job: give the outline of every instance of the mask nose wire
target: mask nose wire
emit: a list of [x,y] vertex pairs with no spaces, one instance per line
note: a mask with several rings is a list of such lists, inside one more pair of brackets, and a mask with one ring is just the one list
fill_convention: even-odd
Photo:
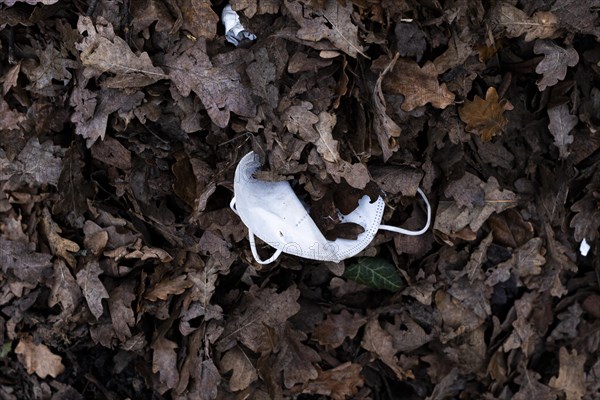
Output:
[[424,234],[428,230],[430,226],[431,220],[431,207],[429,202],[426,196],[422,190],[418,187],[417,191],[425,202],[427,211],[427,220],[425,226],[421,229],[417,231],[408,230],[406,229],[389,225],[380,225],[378,229],[390,231],[411,236],[416,236]]
[[[258,254],[256,247],[255,237],[253,232],[248,228],[248,237],[252,254],[256,262],[260,264],[268,264],[276,260],[280,256],[283,251],[283,247],[277,250],[271,257],[266,260],[262,260]],[[236,209],[235,204],[236,206],[236,200],[234,196],[230,203],[230,207],[234,213],[239,215]]]

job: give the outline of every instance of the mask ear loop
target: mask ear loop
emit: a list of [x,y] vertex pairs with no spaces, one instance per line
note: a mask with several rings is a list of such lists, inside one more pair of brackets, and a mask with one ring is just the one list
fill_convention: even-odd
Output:
[[[248,228],[248,237],[252,254],[256,262],[260,264],[267,264],[271,263],[277,259],[281,254],[283,252],[283,248],[277,249],[275,253],[271,257],[266,260],[262,260],[258,254],[256,247],[255,236],[253,232]],[[235,207],[235,203],[236,199],[233,197],[230,203],[230,207],[235,214],[239,215]]]
[[418,187],[417,191],[426,203],[427,215],[427,220],[425,226],[421,229],[417,231],[408,230],[406,229],[389,225],[380,225],[379,228],[380,229],[394,232],[411,236],[418,236],[424,234],[429,228],[431,221],[431,207],[429,202],[426,196],[422,190]]

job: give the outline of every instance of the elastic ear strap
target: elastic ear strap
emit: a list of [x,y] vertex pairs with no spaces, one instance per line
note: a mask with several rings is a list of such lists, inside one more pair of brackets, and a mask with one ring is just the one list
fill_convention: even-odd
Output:
[[230,203],[230,207],[233,212],[237,215],[239,215],[236,209],[236,199],[237,198],[233,197]]
[[[268,264],[276,260],[282,253],[283,249],[277,249],[275,253],[267,260],[262,260],[258,254],[255,241],[255,237],[252,231],[248,228],[249,236],[249,240],[252,253],[255,260],[260,264]],[[236,200],[234,196],[230,203],[230,207],[234,213],[238,214],[235,206],[236,204]]]
[[426,232],[429,228],[431,221],[431,207],[429,202],[426,196],[422,190],[418,187],[417,191],[421,196],[426,203],[427,215],[427,220],[425,226],[421,229],[417,231],[408,230],[406,229],[389,225],[380,225],[379,229],[390,231],[407,235],[412,236],[416,236],[421,235]]
[[250,229],[248,229],[249,233],[249,240],[252,253],[255,260],[260,264],[268,264],[276,260],[281,254],[283,250],[283,248],[277,249],[275,253],[268,259],[266,260],[262,260],[258,254],[256,247],[255,238],[254,234],[253,233]]

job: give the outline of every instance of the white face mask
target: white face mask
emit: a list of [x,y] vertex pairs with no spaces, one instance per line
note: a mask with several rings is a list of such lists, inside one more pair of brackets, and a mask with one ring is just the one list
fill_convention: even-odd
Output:
[[[364,228],[364,232],[358,235],[356,240],[343,239],[327,240],[321,232],[287,181],[279,182],[271,182],[256,180],[253,175],[261,166],[257,155],[250,151],[239,163],[236,169],[234,185],[234,197],[231,202],[231,209],[238,214],[248,229],[250,244],[253,256],[258,263],[265,264],[272,262],[283,252],[308,259],[338,262],[356,255],[368,246],[379,229],[387,230],[410,235],[421,235],[429,228],[431,216],[431,209],[427,198],[419,188],[418,191],[425,201],[427,208],[427,221],[425,227],[418,231],[412,231],[397,227],[380,224],[385,206],[384,200],[380,197],[371,204],[369,197],[365,195],[359,201],[358,207],[348,215],[339,214],[341,221],[359,224]],[[268,260],[262,260],[256,250],[255,235],[277,250]]]

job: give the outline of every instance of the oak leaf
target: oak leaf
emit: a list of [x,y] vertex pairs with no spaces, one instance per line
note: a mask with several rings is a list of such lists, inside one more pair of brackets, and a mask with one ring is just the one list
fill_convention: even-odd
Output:
[[301,342],[307,339],[306,333],[292,329],[287,323],[284,332],[280,335],[279,350],[272,361],[273,368],[273,372],[283,373],[285,387],[290,388],[299,383],[307,382],[317,378],[318,374],[315,364],[322,359],[315,350]]
[[211,7],[211,2],[208,0],[182,0],[178,2],[183,19],[182,28],[190,32],[194,37],[198,38],[213,39],[217,32],[217,26],[219,19]]
[[568,67],[576,66],[579,61],[579,56],[577,52],[573,47],[565,48],[560,47],[550,40],[537,40],[534,46],[534,53],[544,55],[543,60],[536,66],[535,73],[543,75],[541,79],[536,82],[540,91],[545,90],[548,86],[553,86],[564,79],[566,75]]
[[398,358],[396,355],[397,351],[394,347],[394,340],[391,334],[382,328],[377,317],[374,317],[369,320],[366,326],[363,338],[361,345],[364,349],[373,353],[394,371],[398,379],[403,380],[413,375],[411,371],[406,371],[400,366]]
[[152,373],[158,373],[160,382],[170,389],[174,388],[179,383],[179,374],[177,366],[177,352],[174,350],[178,347],[176,343],[163,337],[160,337],[153,342],[151,347],[153,351],[152,362]]
[[90,17],[82,16],[78,22],[78,31],[84,36],[81,42],[75,45],[80,52],[81,63],[85,66],[84,75],[88,78],[97,77],[107,72],[114,74],[103,81],[103,86],[110,88],[117,88],[140,87],[146,86],[169,77],[159,68],[154,66],[146,51],[137,56],[131,49],[125,40],[115,35],[112,25],[102,17],[98,18],[95,26]]
[[[426,62],[422,68],[415,61],[403,58],[399,58],[393,68],[383,79],[383,91],[386,93],[403,95],[405,99],[400,108],[407,112],[430,103],[436,108],[443,109],[454,103],[455,96],[447,87],[445,83],[440,84],[438,80],[438,71],[435,65],[430,61]],[[375,61],[375,68],[383,68],[381,64],[387,60],[383,57]]]
[[68,267],[62,259],[56,259],[54,262],[54,267],[53,280],[50,294],[48,298],[48,303],[49,307],[53,307],[60,302],[62,309],[68,312],[73,312],[80,301],[82,296],[82,293],[76,281]]
[[524,40],[527,42],[537,39],[544,39],[552,37],[556,33],[558,19],[556,15],[551,12],[545,11],[537,11],[530,17],[523,11],[507,2],[503,1],[496,4],[490,14],[490,19],[494,32],[503,30],[507,37],[514,38],[525,35]]
[[187,274],[183,274],[171,279],[166,279],[162,280],[155,285],[152,289],[145,293],[144,297],[150,301],[165,300],[171,295],[175,295],[183,293],[187,289],[193,286],[193,282],[189,281]]
[[135,315],[131,305],[136,298],[134,285],[129,282],[127,283],[123,283],[112,290],[108,302],[108,306],[114,330],[117,337],[122,343],[132,336],[130,329],[136,324]]
[[377,136],[378,141],[383,153],[383,161],[386,162],[398,148],[397,142],[393,138],[400,137],[402,130],[398,125],[387,113],[387,106],[382,87],[384,79],[388,75],[395,65],[400,55],[397,53],[392,60],[387,63],[379,75],[374,87],[373,94],[374,117],[373,128]]
[[169,77],[183,97],[187,97],[192,91],[198,95],[212,121],[221,128],[225,128],[229,122],[231,112],[246,117],[252,117],[256,114],[255,103],[251,97],[252,91],[242,83],[242,79],[234,66],[230,65],[213,65],[206,51],[206,43],[204,39],[196,40],[194,45],[184,49],[178,54],[173,54],[168,57],[167,63],[170,67]]
[[266,14],[274,14],[278,13],[280,8],[281,0],[231,0],[230,3],[233,9],[237,11],[243,11],[245,16],[248,18],[252,18],[257,12],[259,15]]
[[47,276],[52,265],[51,261],[52,257],[50,254],[35,252],[35,245],[15,240],[6,240],[0,237],[0,265],[3,273],[12,272],[18,279],[32,284],[36,284],[40,282]]
[[284,4],[300,28],[296,33],[296,38],[310,42],[318,42],[324,39],[328,40],[337,48],[352,57],[355,57],[360,54],[368,58],[363,52],[363,49],[358,39],[358,26],[353,23],[351,17],[353,10],[353,6],[351,2],[341,3],[336,0],[326,0],[323,9],[313,9],[308,5],[304,5],[300,2],[285,0]]
[[38,4],[42,4],[49,5],[57,3],[60,0],[3,0],[3,5],[7,7],[10,7],[14,5],[18,2],[24,2],[27,4],[33,5]]
[[569,134],[575,127],[579,120],[577,116],[570,114],[568,104],[563,104],[558,106],[550,108],[547,110],[550,121],[548,127],[550,132],[554,138],[554,143],[559,149],[561,159],[567,158],[570,152],[569,151],[568,146],[574,142],[574,136]]
[[102,299],[109,299],[109,294],[99,278],[102,271],[97,260],[93,260],[86,263],[86,265],[76,275],[77,283],[81,289],[91,312],[98,320],[103,313]]
[[258,377],[256,370],[252,363],[246,354],[242,351],[240,347],[235,347],[225,353],[219,364],[221,372],[225,373],[229,371],[233,371],[232,375],[229,381],[229,387],[231,391],[238,391],[246,389],[251,383],[255,381]]
[[362,316],[358,314],[352,314],[346,310],[342,310],[341,314],[328,314],[325,320],[320,323],[316,328],[313,334],[313,338],[317,340],[321,345],[336,348],[342,345],[346,337],[353,339],[356,335],[361,326],[365,324],[367,320]]
[[105,89],[94,92],[84,88],[77,87],[73,90],[70,100],[69,98],[70,105],[75,107],[75,111],[71,116],[71,120],[76,126],[75,133],[86,139],[86,144],[89,149],[94,144],[96,140],[104,138],[107,128],[109,115],[117,111],[125,114],[141,104],[145,96],[143,92],[138,92],[131,94],[115,89]]
[[26,63],[22,65],[21,69],[27,76],[31,84],[27,87],[33,92],[41,93],[46,95],[53,94],[58,91],[55,87],[53,81],[60,82],[65,86],[70,82],[72,75],[69,69],[75,69],[80,67],[79,63],[69,58],[66,49],[58,49],[51,44],[47,44],[44,50],[35,45],[36,54],[39,59],[39,63],[33,67]]
[[[499,184],[496,178],[491,177],[485,183],[478,178],[474,181],[477,188],[483,190],[483,198],[477,197],[471,200],[462,199],[463,203],[468,201],[472,206],[461,206],[458,200],[447,202],[441,202],[438,208],[434,225],[434,229],[449,235],[460,231],[467,226],[474,232],[480,229],[491,214],[495,212],[499,213],[505,210],[516,206],[518,198],[516,194],[508,190],[500,190]],[[467,174],[463,179],[470,179]]]
[[36,373],[40,378],[44,379],[49,375],[54,378],[63,373],[65,369],[60,356],[53,354],[47,346],[42,343],[37,345],[28,339],[21,339],[15,349],[15,352],[25,367],[28,374]]
[[53,254],[63,258],[69,265],[73,269],[76,265],[76,258],[70,253],[75,253],[80,250],[80,246],[77,243],[59,236],[62,231],[58,225],[53,220],[47,208],[43,208],[42,226]]
[[252,286],[249,291],[245,292],[240,307],[237,307],[234,313],[229,320],[219,341],[216,346],[223,351],[232,347],[239,341],[255,353],[264,345],[263,338],[266,327],[272,328],[276,334],[283,334],[286,321],[300,310],[300,306],[297,301],[301,292],[294,286],[280,293],[273,288],[267,288],[261,289],[256,286]]
[[350,362],[345,362],[330,370],[320,371],[316,379],[309,382],[305,382],[299,391],[306,394],[327,396],[334,400],[343,400],[351,398],[357,394],[360,388],[364,385],[364,381],[360,374],[362,369],[361,365]]
[[500,99],[495,87],[491,87],[487,90],[485,100],[476,95],[473,101],[466,100],[464,105],[458,109],[461,120],[467,124],[466,131],[480,135],[483,141],[489,141],[493,137],[500,134],[508,122],[504,115],[505,111],[514,109],[512,105],[507,99]]
[[554,377],[550,379],[549,386],[563,390],[566,395],[566,400],[581,400],[586,393],[584,364],[586,360],[586,354],[580,354],[579,356],[576,350],[569,352],[565,347],[561,347],[559,351],[559,359],[560,367],[558,377]]
[[533,399],[540,400],[556,400],[557,398],[558,391],[540,382],[541,376],[537,372],[523,368],[524,370],[519,377],[515,378],[515,382],[520,385],[518,392],[514,394],[513,400],[529,400]]
[[550,11],[554,13],[558,18],[560,27],[569,31],[592,35],[597,37],[600,36],[600,27],[598,23],[598,16],[597,11],[600,6],[600,0],[592,0],[583,2],[578,0],[556,0],[552,5]]
[[59,146],[55,146],[49,140],[42,143],[35,137],[31,137],[20,152],[15,160],[9,161],[4,151],[0,151],[0,180],[7,180],[12,177],[29,186],[34,187],[44,184],[49,184],[56,186],[60,177],[63,161],[64,150]]
[[581,242],[584,238],[589,242],[595,241],[598,236],[598,230],[600,226],[600,210],[598,206],[600,203],[600,196],[597,194],[600,189],[600,183],[592,182],[587,186],[585,195],[571,206],[571,210],[575,213],[570,223],[570,227],[574,229],[574,236],[576,241]]

